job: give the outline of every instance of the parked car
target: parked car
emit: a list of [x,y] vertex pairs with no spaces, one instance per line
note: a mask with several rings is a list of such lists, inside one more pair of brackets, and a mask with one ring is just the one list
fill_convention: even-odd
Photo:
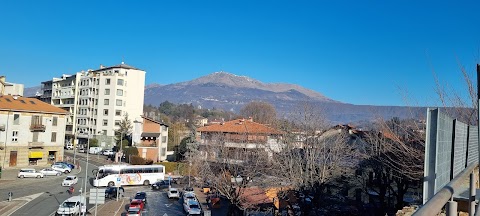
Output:
[[54,170],[59,171],[63,173],[67,173],[66,174],[71,172],[71,168],[66,165],[62,164],[61,165],[59,164],[55,165],[52,165],[51,169],[52,168]]
[[62,186],[71,186],[77,183],[78,182],[78,178],[75,176],[67,176],[64,180],[63,179]]
[[172,198],[179,198],[179,192],[177,188],[169,188],[169,191],[168,189],[167,195],[169,199]]
[[140,211],[143,211],[144,207],[144,205],[143,201],[139,200],[133,200],[130,204],[129,209],[140,209]]
[[[117,187],[107,187],[105,190],[105,198],[110,198],[108,199],[116,198],[117,196]],[[123,187],[119,187],[119,193],[124,194],[124,189]]]
[[70,169],[74,169],[75,167],[76,166],[70,163],[64,162],[59,161],[61,162],[56,162],[52,165],[65,165],[69,167]]
[[86,212],[86,198],[82,196],[72,196],[66,200],[61,204],[56,212],[56,215],[81,215],[81,213]]
[[86,153],[86,149],[84,148],[79,148],[78,151],[80,153]]
[[32,178],[43,178],[44,176],[44,174],[36,171],[35,169],[27,168],[23,168],[22,170],[21,168],[17,176],[19,178],[31,177]]
[[184,210],[188,215],[201,215],[201,211],[199,203],[197,200],[189,200],[183,204]]
[[63,173],[62,172],[55,170],[54,170],[51,168],[46,168],[41,170],[40,169],[40,173],[41,173],[45,176],[59,176]]
[[89,154],[99,154],[102,150],[102,148],[100,147],[90,147],[89,152]]
[[109,149],[105,150],[101,153],[106,156],[107,156],[115,154],[115,152],[113,150]]
[[136,196],[132,199],[132,201],[135,200],[140,200],[144,202],[144,204],[147,204],[147,194],[144,192],[138,192],[134,195]]
[[72,143],[68,142],[69,143],[65,143],[65,147],[63,147],[67,150],[73,150],[73,148],[74,148]]
[[186,203],[191,200],[196,201],[197,201],[195,194],[191,192],[184,192],[183,195],[183,199],[184,203]]
[[170,183],[166,180],[163,180],[156,182],[150,186],[152,187],[150,188],[158,190],[164,188],[168,188],[169,184]]

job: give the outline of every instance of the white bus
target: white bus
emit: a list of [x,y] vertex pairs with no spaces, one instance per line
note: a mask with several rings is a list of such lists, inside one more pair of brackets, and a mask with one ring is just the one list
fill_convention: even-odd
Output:
[[164,180],[165,176],[165,167],[162,165],[105,165],[98,168],[97,176],[98,180],[97,179],[93,180],[93,185],[96,187],[114,186],[131,185],[149,185],[161,180]]

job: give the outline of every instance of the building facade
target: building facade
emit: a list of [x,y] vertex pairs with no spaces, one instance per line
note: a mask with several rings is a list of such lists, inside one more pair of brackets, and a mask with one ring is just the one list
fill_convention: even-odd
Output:
[[148,117],[142,116],[142,121],[134,121],[134,131],[132,135],[132,140],[134,144],[137,148],[139,153],[139,156],[145,159],[154,161],[154,162],[167,160],[168,133],[169,126]]
[[197,128],[196,139],[200,143],[199,150],[201,155],[208,160],[217,160],[220,158],[227,160],[236,160],[240,163],[244,158],[246,153],[251,152],[255,152],[255,155],[267,157],[271,159],[274,153],[280,151],[283,147],[282,143],[284,132],[275,129],[259,123],[254,122],[253,119],[238,119],[230,121],[219,123]]
[[0,75],[0,95],[10,95],[23,96],[24,89],[24,85],[22,84],[11,83],[6,81],[6,77]]
[[98,70],[91,70],[79,72],[74,75],[63,75],[62,78],[55,78],[51,81],[42,82],[42,100],[47,101],[50,99],[50,103],[67,111],[70,112],[71,121],[67,124],[67,141],[78,140],[78,144],[85,145],[89,138],[96,138],[99,145],[105,149],[114,147],[115,141],[115,130],[117,130],[122,119],[127,115],[131,121],[139,119],[143,112],[145,77],[146,72],[125,64],[121,64],[109,67],[100,66]]
[[0,162],[2,167],[23,167],[31,165],[44,165],[58,161],[63,160],[63,147],[67,112],[64,110],[43,102],[37,99],[6,95],[0,96]]

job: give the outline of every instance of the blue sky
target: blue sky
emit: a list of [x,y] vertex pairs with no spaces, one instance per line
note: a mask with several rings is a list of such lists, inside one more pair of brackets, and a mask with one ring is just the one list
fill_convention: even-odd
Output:
[[464,90],[459,64],[464,65],[470,73],[475,74],[475,64],[479,62],[480,54],[479,1],[246,1],[171,1],[0,1],[0,74],[6,75],[9,82],[24,83],[27,87],[39,85],[41,81],[86,69],[117,64],[124,58],[126,63],[147,70],[146,84],[154,83],[167,84],[186,81],[221,70],[240,75],[248,76],[263,82],[294,83],[319,92],[335,100],[356,104],[389,105],[406,105],[401,93],[408,91],[411,103],[422,105],[436,105],[432,68],[441,80],[454,88]]

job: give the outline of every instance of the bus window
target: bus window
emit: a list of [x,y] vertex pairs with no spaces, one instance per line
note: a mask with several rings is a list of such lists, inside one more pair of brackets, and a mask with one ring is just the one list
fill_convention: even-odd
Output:
[[144,171],[142,172],[147,173],[153,173],[153,169],[151,168],[144,168]]
[[157,172],[161,173],[164,173],[163,167],[159,167],[158,169],[160,170]]

